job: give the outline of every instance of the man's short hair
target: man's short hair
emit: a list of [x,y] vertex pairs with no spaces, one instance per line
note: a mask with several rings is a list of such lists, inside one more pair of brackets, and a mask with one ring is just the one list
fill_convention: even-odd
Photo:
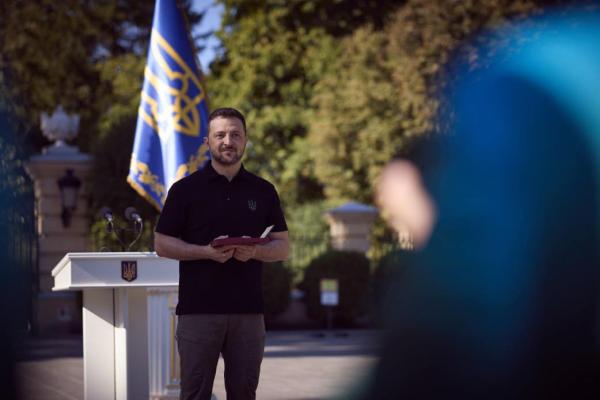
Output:
[[245,119],[242,113],[236,109],[232,108],[224,107],[222,108],[218,108],[212,111],[208,119],[208,125],[210,126],[211,121],[217,118],[235,118],[239,119],[242,123],[244,129],[244,133],[246,133],[246,124]]

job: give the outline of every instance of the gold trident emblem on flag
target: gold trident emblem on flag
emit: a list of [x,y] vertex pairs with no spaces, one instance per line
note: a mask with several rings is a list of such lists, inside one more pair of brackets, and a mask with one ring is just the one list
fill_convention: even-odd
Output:
[[[142,91],[142,102],[147,104],[150,108],[150,115],[141,104],[140,112],[145,122],[151,126],[164,141],[173,130],[189,136],[198,136],[200,132],[200,117],[197,106],[204,98],[205,94],[198,76],[194,71],[158,31],[153,30],[151,44],[151,51],[157,66],[160,70],[159,75],[146,66],[145,77],[155,89],[158,98],[154,98],[148,93]],[[174,62],[178,68],[171,67]]]

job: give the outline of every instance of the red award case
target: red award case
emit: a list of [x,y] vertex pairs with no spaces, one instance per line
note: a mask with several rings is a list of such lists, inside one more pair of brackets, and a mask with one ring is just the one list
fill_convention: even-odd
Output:
[[228,238],[215,239],[210,243],[212,247],[219,247],[229,245],[251,245],[264,244],[269,242],[271,240],[267,237],[263,238],[251,237],[226,237]]

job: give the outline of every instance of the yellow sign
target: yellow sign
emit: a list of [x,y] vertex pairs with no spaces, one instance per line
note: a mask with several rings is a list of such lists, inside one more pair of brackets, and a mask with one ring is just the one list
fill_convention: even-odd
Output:
[[321,292],[338,292],[338,280],[336,279],[321,279],[320,284],[320,288]]
[[338,279],[321,279],[320,283],[321,299],[321,305],[326,306],[336,306],[339,304],[338,285]]

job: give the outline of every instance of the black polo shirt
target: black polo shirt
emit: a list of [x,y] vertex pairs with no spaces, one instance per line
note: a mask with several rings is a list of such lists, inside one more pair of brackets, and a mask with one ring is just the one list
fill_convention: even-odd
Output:
[[[215,238],[222,235],[235,236],[259,236],[269,225],[274,225],[272,232],[288,231],[278,196],[272,184],[265,180],[245,170],[243,166],[231,182],[225,177],[217,173],[208,162],[204,168],[176,182],[170,189],[156,228],[156,232],[181,239],[186,242],[201,245],[207,245]],[[179,302],[176,310],[176,314],[215,313],[263,313],[262,284],[262,262],[254,259],[242,262],[232,258],[224,263],[206,259],[179,262]]]

